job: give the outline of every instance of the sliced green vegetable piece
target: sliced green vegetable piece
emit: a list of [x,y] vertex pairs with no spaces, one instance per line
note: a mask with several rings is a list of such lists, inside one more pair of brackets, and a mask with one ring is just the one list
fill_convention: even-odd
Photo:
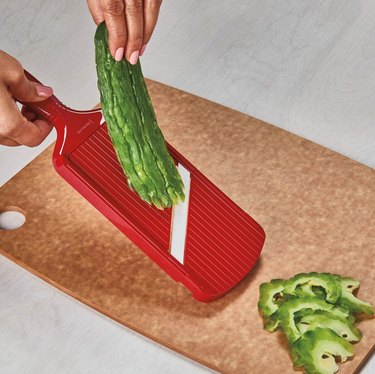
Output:
[[319,310],[310,314],[303,316],[297,324],[297,327],[301,335],[308,331],[312,331],[319,327],[320,328],[326,328],[330,329],[343,338],[350,342],[357,342],[361,340],[362,335],[359,329],[354,326],[347,318],[338,317],[330,312]]
[[295,290],[295,295],[298,296],[311,296],[318,297],[322,299],[326,299],[327,295],[325,291],[322,287],[316,286],[312,286],[306,283],[297,287]]
[[288,280],[276,279],[261,285],[260,290],[260,297],[258,306],[264,320],[264,329],[271,332],[275,331],[280,327],[288,339],[289,349],[294,366],[303,368],[306,374],[328,374],[335,373],[339,368],[336,362],[341,358],[342,362],[354,354],[354,349],[350,342],[359,342],[362,337],[360,330],[354,326],[356,320],[355,313],[365,313],[373,316],[374,310],[370,304],[359,299],[353,295],[354,291],[359,288],[360,282],[352,278],[340,276],[336,274],[312,272],[314,273],[301,273]]
[[302,367],[304,364],[301,358],[299,353],[298,348],[296,345],[296,342],[292,343],[289,343],[289,352],[294,366],[298,368],[298,367]]
[[348,341],[334,333],[332,330],[318,327],[314,331],[308,331],[302,335],[300,339],[294,343],[294,353],[298,357],[296,361],[304,366],[305,372],[308,374],[332,374],[337,372],[338,368],[335,357],[340,357],[342,363],[354,354],[354,348]]
[[300,285],[295,288],[294,295],[299,296],[316,296],[316,295],[312,288],[310,284],[306,283],[301,285]]
[[286,335],[289,342],[293,342],[297,340],[301,335],[296,325],[295,320],[295,314],[300,311],[304,309],[319,310],[329,311],[334,315],[344,318],[348,317],[349,313],[346,309],[340,307],[334,306],[321,299],[315,297],[307,296],[302,297],[296,297],[287,301],[283,302],[280,306],[278,312],[278,316],[280,321],[279,324],[281,328]]
[[340,277],[340,282],[342,293],[340,298],[339,303],[347,308],[350,312],[355,313],[363,313],[369,315],[373,315],[374,311],[373,307],[368,303],[359,299],[353,295],[354,291],[359,288],[360,284],[359,281],[349,277]]
[[287,281],[285,283],[285,288],[284,293],[294,295],[301,294],[301,290],[296,292],[296,289],[300,286],[309,296],[314,296],[315,294],[314,290],[321,288],[325,290],[326,296],[326,300],[330,303],[334,303],[338,300],[341,295],[341,287],[339,282],[335,278],[331,277],[328,274],[312,272],[310,273],[301,273],[296,275]]
[[284,285],[284,280],[280,279],[274,279],[269,282],[260,284],[260,295],[258,304],[258,308],[264,319],[265,318],[269,317],[277,311],[279,307],[279,303],[283,295]]
[[270,316],[269,320],[264,324],[264,329],[270,332],[272,332],[276,331],[279,325],[279,321],[278,314],[276,311],[274,314]]
[[[300,321],[302,317],[318,312],[319,311],[317,311],[307,308],[308,309],[303,309],[295,313],[295,319],[298,323]],[[346,318],[350,324],[354,324],[356,320],[354,316],[353,315],[349,313],[349,314]],[[349,312],[347,308],[345,307],[341,307],[340,305],[336,305],[337,308],[341,309],[346,312]]]

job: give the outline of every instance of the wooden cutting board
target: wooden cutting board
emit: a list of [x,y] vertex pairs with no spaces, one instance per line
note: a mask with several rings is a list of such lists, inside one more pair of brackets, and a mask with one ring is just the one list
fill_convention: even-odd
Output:
[[[272,278],[289,277],[299,272],[321,271],[337,273],[357,278],[363,282],[358,296],[375,304],[373,288],[375,284],[375,236],[374,232],[375,210],[375,171],[299,137],[256,119],[192,95],[152,81],[147,81],[160,124],[168,140],[209,178],[264,227],[267,237],[261,259],[245,280],[225,297],[208,305],[195,301],[185,289],[165,274],[62,179],[55,172],[51,164],[52,147],[48,149],[0,189],[0,211],[14,206],[26,213],[26,224],[18,230],[0,232],[1,253],[65,292],[125,325],[195,360],[224,373],[294,373],[285,342],[280,333],[271,334],[262,330],[262,323],[257,311],[258,288],[260,283]],[[354,373],[372,349],[375,339],[375,322],[366,319],[358,325],[365,335],[358,345],[355,358],[342,366],[340,373]]]

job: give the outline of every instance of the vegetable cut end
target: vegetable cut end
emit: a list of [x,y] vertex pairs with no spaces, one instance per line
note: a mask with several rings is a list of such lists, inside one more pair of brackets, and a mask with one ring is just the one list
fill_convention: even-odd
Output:
[[335,307],[331,304],[328,303],[323,300],[308,296],[298,298],[294,298],[287,301],[282,304],[279,309],[280,326],[290,342],[293,342],[298,339],[301,335],[296,325],[295,320],[295,314],[300,311],[304,309],[319,310],[329,311],[335,315],[343,318],[347,317],[349,313],[343,309]]
[[284,281],[279,279],[275,279],[270,282],[260,284],[260,290],[259,288],[260,295],[258,304],[258,308],[263,317],[268,317],[277,311],[279,307],[278,305],[278,301],[282,295],[284,288]]
[[[285,285],[285,293],[293,295],[296,295],[297,289],[299,288],[307,294],[311,296],[315,295],[316,290],[324,290],[326,296],[326,300],[331,303],[335,303],[341,295],[341,287],[339,282],[335,279],[326,274],[322,273],[310,272],[312,273],[303,273],[295,275],[295,276],[287,281]],[[299,287],[303,287],[302,289]]]
[[357,298],[353,293],[355,290],[359,288],[360,282],[354,279],[348,277],[344,277],[340,279],[340,282],[342,290],[342,294],[340,300],[341,304],[348,308],[350,312],[355,313],[361,313],[366,314],[371,316],[374,315],[374,308],[368,303],[364,301]]
[[357,328],[347,319],[336,316],[330,312],[322,311],[316,311],[311,314],[305,316],[301,318],[301,321],[297,325],[298,329],[302,335],[308,331],[313,331],[317,328],[324,328],[329,329],[333,331],[338,335],[350,342],[358,342],[362,337],[361,331]]
[[331,374],[337,372],[339,368],[334,357],[340,358],[340,362],[345,362],[350,357],[354,355],[354,347],[347,341],[328,329],[320,328],[316,328],[315,330],[306,332],[294,346],[295,350],[298,354],[299,359],[303,364],[307,373]]

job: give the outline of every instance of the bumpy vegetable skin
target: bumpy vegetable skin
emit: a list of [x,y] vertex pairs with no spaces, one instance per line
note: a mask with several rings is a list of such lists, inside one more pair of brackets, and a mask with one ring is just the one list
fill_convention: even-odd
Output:
[[315,330],[306,332],[299,340],[294,343],[294,354],[299,356],[293,361],[304,367],[304,369],[306,374],[335,374],[338,370],[338,366],[334,357],[340,357],[342,363],[354,354],[354,348],[348,341],[334,333],[332,330],[317,327]]
[[264,329],[267,331],[272,332],[276,331],[279,326],[280,321],[278,316],[278,312],[275,312],[274,314],[270,316],[270,317],[264,324]]
[[297,324],[297,328],[302,336],[306,331],[314,331],[317,327],[329,329],[333,331],[338,335],[350,342],[357,342],[361,340],[362,335],[359,329],[353,325],[353,323],[347,318],[343,318],[333,314],[332,312],[322,311],[314,311],[313,313],[303,316]]
[[280,328],[287,337],[290,353],[294,366],[303,368],[306,374],[326,374],[335,373],[338,369],[337,356],[341,356],[341,362],[353,355],[354,349],[351,343],[358,343],[362,337],[360,330],[354,324],[358,313],[373,315],[374,311],[370,304],[355,297],[352,292],[359,288],[359,281],[348,277],[342,277],[336,274],[324,273],[300,273],[288,280],[276,279],[261,285],[258,307],[264,321],[264,329],[273,332]]
[[340,304],[346,307],[350,312],[355,313],[363,313],[369,315],[374,315],[374,308],[368,303],[359,299],[353,295],[354,291],[359,288],[360,282],[352,278],[346,277],[341,277],[340,281],[342,292],[340,299]]
[[278,313],[281,328],[287,337],[289,342],[293,342],[300,338],[301,334],[298,329],[296,325],[295,318],[295,314],[303,309],[318,310],[330,311],[333,315],[344,318],[348,317],[349,313],[347,310],[339,307],[336,307],[330,304],[323,300],[309,296],[303,296],[305,297],[291,299],[281,304]]
[[108,48],[108,35],[106,26],[104,22],[98,26],[95,37],[96,62],[98,79],[98,86],[100,93],[103,113],[106,121],[110,137],[130,187],[135,190],[143,200],[161,209],[175,205],[184,200],[184,186],[173,160],[168,151],[164,138],[156,120],[152,105],[142,73],[140,63],[132,65],[124,59],[117,63],[111,55]]
[[325,295],[326,300],[330,303],[334,303],[338,300],[341,295],[341,288],[340,284],[336,279],[332,277],[327,274],[321,273],[312,272],[310,273],[304,273],[298,274],[293,277],[285,282],[285,289],[284,291],[286,294],[295,295],[298,293],[298,287],[300,291],[299,294],[302,295],[304,291],[307,295],[314,296],[314,289],[324,289],[326,297]]
[[258,304],[258,308],[261,313],[263,317],[269,317],[278,310],[278,298],[282,297],[285,283],[284,280],[278,279],[274,279],[269,282],[263,283],[260,286],[260,295]]

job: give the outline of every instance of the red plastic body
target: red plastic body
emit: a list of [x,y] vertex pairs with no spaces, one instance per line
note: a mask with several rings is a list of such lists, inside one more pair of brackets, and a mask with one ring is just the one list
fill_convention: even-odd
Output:
[[[168,148],[175,161],[183,165],[190,173],[191,185],[184,258],[183,264],[170,254],[170,246],[172,210],[168,209],[163,211],[149,205],[140,199],[128,186],[126,180],[111,143],[101,110],[77,111],[66,107],[54,96],[46,101],[27,105],[42,115],[53,124],[57,131],[57,138],[53,155],[53,164],[58,173],[157,264],[176,281],[180,282],[192,292],[193,297],[200,301],[209,302],[221,297],[239,283],[249,272],[259,257],[265,240],[265,233],[261,226],[222,192],[169,144]],[[30,79],[35,79],[27,73]]]

